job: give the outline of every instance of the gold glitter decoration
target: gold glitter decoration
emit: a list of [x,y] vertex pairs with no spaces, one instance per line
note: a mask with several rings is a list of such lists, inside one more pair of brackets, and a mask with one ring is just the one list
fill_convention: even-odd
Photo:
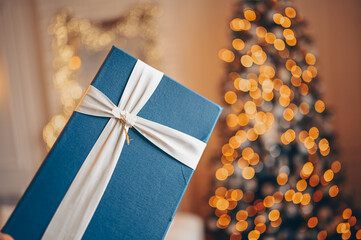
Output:
[[89,20],[76,18],[71,17],[68,10],[63,10],[54,16],[53,20],[48,30],[52,36],[52,48],[54,55],[53,63],[54,71],[54,76],[53,81],[55,88],[59,91],[62,107],[62,112],[53,117],[49,123],[43,128],[43,138],[49,150],[56,140],[83,94],[84,90],[77,81],[77,74],[82,66],[82,60],[78,55],[79,47],[83,46],[88,50],[94,52],[109,48],[117,40],[129,41],[133,38],[139,36],[144,41],[143,60],[149,64],[156,67],[159,65],[160,55],[157,45],[157,32],[154,25],[154,20],[159,14],[159,7],[153,4],[147,3],[141,3],[136,5],[125,14],[110,22],[105,22],[93,23]]

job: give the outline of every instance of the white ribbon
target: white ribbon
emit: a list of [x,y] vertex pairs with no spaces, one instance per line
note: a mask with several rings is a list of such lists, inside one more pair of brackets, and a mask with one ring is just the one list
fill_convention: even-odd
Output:
[[[195,169],[206,145],[205,143],[187,134],[149,120],[136,116],[154,92],[163,76],[163,74],[157,70],[138,60],[132,72],[119,103],[117,106],[100,91],[94,87],[90,86],[76,111],[89,115],[105,117],[111,117],[85,160],[50,222],[42,238],[43,240],[66,239],[81,239],[87,228],[110,180],[124,145],[129,127],[133,127],[142,135],[159,148],[177,160],[190,167]],[[137,144],[135,141],[130,144]]]

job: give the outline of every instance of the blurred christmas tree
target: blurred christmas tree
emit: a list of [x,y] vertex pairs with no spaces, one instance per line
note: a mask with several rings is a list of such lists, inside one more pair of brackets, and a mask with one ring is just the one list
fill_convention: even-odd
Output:
[[224,135],[226,143],[222,147],[221,168],[217,169],[214,195],[209,199],[209,203],[215,210],[208,223],[209,232],[217,239],[361,239],[360,225],[351,209],[350,202],[341,194],[342,186],[341,163],[337,159],[333,134],[328,122],[329,112],[321,98],[315,56],[312,52],[311,40],[304,31],[305,23],[288,1],[264,0],[239,2],[234,19],[229,23],[233,33],[232,50],[221,49],[218,56],[227,63],[228,76],[224,83],[226,92],[224,98],[227,105],[224,111]]

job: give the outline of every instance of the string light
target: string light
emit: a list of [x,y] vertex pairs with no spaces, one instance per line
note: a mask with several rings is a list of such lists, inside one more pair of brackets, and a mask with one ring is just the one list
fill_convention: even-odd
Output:
[[129,12],[115,20],[111,27],[104,28],[92,23],[86,19],[72,18],[67,10],[63,10],[54,16],[52,23],[48,30],[52,36],[52,48],[54,55],[53,65],[54,71],[53,84],[59,93],[62,106],[62,112],[52,117],[49,123],[43,128],[43,138],[49,150],[58,137],[83,94],[84,90],[79,83],[77,75],[82,66],[82,61],[79,55],[79,44],[88,50],[94,52],[109,48],[115,41],[120,39],[125,42],[138,36],[144,41],[144,61],[154,66],[159,65],[160,52],[156,44],[157,40],[157,32],[154,26],[154,20],[159,14],[159,9],[156,5],[148,3],[136,4]]
[[[285,224],[281,231],[286,231],[288,221],[299,225],[297,231],[292,226],[292,232],[287,233],[289,237],[299,234],[308,239],[318,239],[335,238],[336,234],[341,234],[342,239],[361,239],[361,227],[349,206],[341,211],[336,210],[330,205],[324,205],[323,210],[314,207],[315,203],[325,204],[340,196],[341,187],[338,182],[337,173],[341,172],[341,162],[335,159],[330,131],[324,122],[327,118],[327,109],[323,100],[319,99],[318,88],[318,76],[316,56],[308,50],[309,38],[302,32],[302,18],[293,7],[288,6],[282,1],[261,1],[250,5],[245,2],[243,11],[230,21],[230,27],[235,36],[232,42],[232,50],[225,50],[219,56],[221,60],[228,62],[230,84],[226,84],[225,102],[231,106],[227,108],[226,121],[228,128],[237,134],[227,136],[227,143],[222,148],[222,162],[224,166],[216,171],[216,178],[221,170],[224,186],[230,186],[237,189],[229,189],[230,197],[222,196],[226,201],[238,203],[231,206],[234,212],[228,208],[227,215],[219,215],[218,211],[226,208],[222,205],[220,209],[213,202],[217,195],[210,197],[210,206],[215,208],[216,216],[223,216],[217,226],[222,229],[226,228],[230,239],[260,239],[262,234],[271,235],[274,239],[279,237],[277,228]],[[325,224],[327,211],[340,215]],[[304,226],[308,227],[309,231],[305,230]]]

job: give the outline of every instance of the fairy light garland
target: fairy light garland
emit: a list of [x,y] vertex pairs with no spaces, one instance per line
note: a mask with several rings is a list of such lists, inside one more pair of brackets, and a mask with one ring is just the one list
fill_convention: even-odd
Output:
[[112,22],[111,26],[103,27],[99,24],[93,23],[87,19],[74,18],[69,15],[69,11],[64,9],[54,16],[51,26],[49,27],[49,31],[52,36],[52,48],[54,56],[52,65],[54,69],[53,81],[54,87],[58,90],[62,106],[62,112],[52,117],[50,121],[43,129],[43,138],[48,149],[50,149],[64,127],[85,89],[81,87],[77,79],[77,74],[82,65],[82,60],[78,54],[78,50],[79,46],[83,46],[88,50],[94,52],[110,47],[115,41],[120,39],[127,41],[138,36],[144,41],[144,47],[143,51],[144,57],[144,61],[153,66],[159,66],[160,52],[157,46],[157,40],[158,34],[154,24],[154,19],[159,16],[160,10],[158,6],[148,3],[141,3],[136,5],[125,14]]

